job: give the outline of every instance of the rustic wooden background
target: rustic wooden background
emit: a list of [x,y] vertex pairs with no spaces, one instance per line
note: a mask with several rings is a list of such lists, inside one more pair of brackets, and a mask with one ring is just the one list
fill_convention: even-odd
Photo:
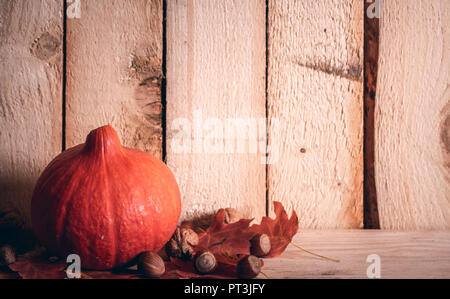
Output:
[[[380,21],[367,20],[364,29],[365,9],[363,0],[81,0],[80,18],[69,19],[64,13],[71,5],[62,0],[0,0],[0,223],[9,221],[28,226],[31,195],[37,177],[50,160],[64,149],[82,142],[89,131],[109,123],[118,131],[124,145],[147,151],[166,161],[177,177],[183,197],[183,218],[190,218],[228,206],[238,208],[246,216],[259,217],[270,212],[272,201],[280,201],[290,210],[295,209],[299,215],[301,228],[358,228],[379,226],[384,229],[449,229],[450,222],[450,2],[446,0],[382,0]],[[173,150],[170,142],[177,132],[171,125],[179,118],[191,120],[196,109],[201,109],[204,118],[269,118],[263,141],[279,151],[278,161],[270,165],[261,164],[262,153],[211,154],[179,153]],[[270,119],[279,119],[278,125]]]

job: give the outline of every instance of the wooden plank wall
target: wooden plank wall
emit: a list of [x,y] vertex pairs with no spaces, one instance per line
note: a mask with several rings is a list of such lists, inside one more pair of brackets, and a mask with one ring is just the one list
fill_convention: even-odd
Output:
[[[265,1],[259,0],[213,0],[209,1],[197,0],[167,1],[167,129],[167,163],[177,177],[183,197],[183,218],[187,219],[225,207],[238,208],[246,217],[259,217],[265,214],[266,204],[265,164],[260,162],[264,155],[250,152],[247,138],[233,140],[237,143],[244,143],[244,150],[238,154],[237,144],[229,153],[225,153],[227,118],[265,119]],[[177,145],[180,140],[180,134],[188,135],[190,146],[182,153]],[[219,146],[215,149],[208,150],[204,147],[209,141]],[[248,134],[244,125],[236,128],[237,133]],[[267,133],[264,126],[258,136],[265,139]],[[200,118],[204,127],[200,125]]]
[[379,65],[375,114],[376,142],[376,181],[381,227],[387,229],[450,229],[450,87],[450,2],[446,0],[419,0],[415,1],[391,0],[383,2],[380,23],[380,34]]
[[279,119],[279,131],[272,125],[269,130],[269,144],[279,148],[279,161],[269,166],[268,178],[269,201],[280,201],[287,206],[294,208],[300,216],[300,225],[304,228],[361,228],[363,223],[363,133],[363,12],[363,2],[358,0],[343,0],[324,1],[308,0],[302,1],[274,0],[269,2],[269,76],[268,93],[269,119],[274,118]]
[[36,179],[51,159],[61,151],[62,119],[62,70],[63,16],[62,1],[33,0],[19,1],[11,1],[1,0],[0,5],[0,224],[30,226],[29,212],[32,193]]
[[[298,212],[302,228],[360,228],[363,224],[363,25],[364,3],[358,0],[302,1],[280,0],[177,0],[82,0],[80,20],[67,18],[64,32],[64,1],[25,0],[15,1],[0,0],[0,219],[15,219],[20,224],[29,225],[29,206],[33,185],[43,168],[65,145],[69,147],[82,142],[89,131],[109,123],[116,128],[124,145],[144,150],[166,160],[178,179],[183,195],[183,220],[228,206],[240,209],[245,216],[262,217],[275,199]],[[375,105],[375,179],[381,228],[387,229],[450,228],[449,69],[449,2],[445,0],[383,1],[380,25],[379,69]],[[225,133],[231,118],[257,122],[256,129],[246,123],[232,129],[245,138],[229,140]],[[185,136],[191,147],[183,152],[173,147]],[[265,166],[263,149],[268,137],[270,164]],[[256,150],[249,145],[252,138],[257,140]],[[231,149],[223,146],[228,142],[235,143]],[[270,120],[267,129],[264,121],[267,115]],[[200,113],[203,126],[198,124]]]
[[162,159],[161,92],[162,68],[162,46],[163,18],[162,0],[135,0],[131,1],[115,0],[85,0],[81,2],[81,18],[67,19],[67,57],[66,140],[68,147],[84,142],[87,135],[92,129],[109,124],[117,130],[124,146],[147,151]]

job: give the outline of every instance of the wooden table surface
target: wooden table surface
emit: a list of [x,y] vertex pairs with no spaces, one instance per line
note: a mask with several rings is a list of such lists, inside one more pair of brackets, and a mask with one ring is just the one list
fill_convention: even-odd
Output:
[[[293,243],[303,248],[331,258],[340,259],[339,263],[316,257],[300,250],[293,245],[289,245],[285,252],[280,257],[265,259],[263,271],[266,276],[261,274],[258,278],[307,278],[367,278],[367,268],[371,265],[366,260],[369,255],[376,254],[380,257],[381,267],[381,278],[450,278],[450,231],[404,232],[369,230],[342,230],[338,231],[302,231],[294,237]],[[0,273],[0,278],[18,278],[14,273]]]
[[[301,232],[295,236],[293,243],[316,253],[340,260],[339,264],[313,256],[301,251],[291,244],[280,257],[272,259],[265,259],[263,272],[271,278],[367,278],[367,269],[371,263],[366,262],[368,256],[375,253],[380,257],[381,267],[381,278],[450,278],[450,231],[406,232],[400,232],[372,230],[349,230],[345,231],[309,231]],[[258,278],[265,278],[261,274]]]

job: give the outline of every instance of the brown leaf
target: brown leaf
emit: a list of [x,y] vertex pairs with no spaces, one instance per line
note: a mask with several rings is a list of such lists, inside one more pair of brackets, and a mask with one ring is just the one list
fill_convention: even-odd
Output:
[[[16,262],[8,266],[10,270],[15,271],[22,279],[66,279],[67,275],[66,271],[67,263],[63,260],[59,260],[52,262],[49,259],[49,255],[41,250],[37,250],[18,257]],[[139,274],[137,270],[133,269],[115,269],[107,271],[86,270],[82,268],[81,273],[81,279],[133,279],[142,278],[143,276]]]
[[256,224],[251,226],[249,230],[255,233],[263,233],[268,235],[270,239],[271,243],[271,251],[264,257],[266,258],[275,257],[280,255],[286,248],[292,240],[298,230],[298,218],[294,210],[292,213],[291,218],[289,218],[284,208],[280,202],[274,202],[275,219],[266,216],[262,218],[261,224]]
[[216,215],[212,223],[205,232],[199,234],[199,243],[195,251],[206,249],[217,255],[223,255],[230,256],[242,254],[250,254],[250,240],[254,234],[253,232],[249,231],[249,225],[252,220],[250,219],[242,219],[236,222],[228,224],[225,223],[225,210],[221,209]]
[[67,277],[64,271],[66,264],[62,261],[52,263],[48,261],[48,255],[41,252],[43,251],[36,251],[23,255],[19,256],[16,262],[8,266],[11,270],[18,273],[22,279],[63,279]]
[[82,270],[81,277],[83,279],[137,279],[144,278],[144,276],[136,269],[115,269],[111,270],[102,271],[90,270]]
[[166,272],[161,278],[170,279],[176,278],[180,279],[185,278],[191,278],[214,279],[233,279],[237,278],[236,265],[219,262],[218,258],[218,265],[216,269],[213,273],[205,274],[200,274],[196,272],[192,261],[184,261],[180,259],[174,258],[170,258],[170,260],[165,262]]

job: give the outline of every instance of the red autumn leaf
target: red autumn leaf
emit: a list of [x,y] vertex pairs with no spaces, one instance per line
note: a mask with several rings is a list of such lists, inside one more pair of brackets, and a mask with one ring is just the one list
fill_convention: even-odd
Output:
[[250,240],[254,234],[254,233],[248,230],[251,219],[242,219],[234,223],[226,224],[224,220],[225,214],[225,210],[221,209],[216,215],[212,223],[205,232],[199,233],[199,243],[195,250],[206,249],[217,255],[225,255],[232,256],[240,254],[250,254]]
[[66,263],[59,261],[53,263],[48,260],[48,255],[36,252],[31,252],[31,253],[24,255],[18,257],[16,262],[8,266],[11,270],[18,273],[21,278],[26,279],[63,279],[67,277],[64,271]]
[[166,278],[164,279],[173,278],[191,278],[214,279],[233,279],[237,277],[236,265],[219,262],[220,258],[217,255],[218,261],[218,265],[216,269],[213,273],[205,274],[200,274],[196,272],[192,261],[185,261],[178,259],[174,258],[170,258],[170,260],[165,262],[166,272],[161,278]]
[[[18,257],[16,262],[8,266],[11,270],[17,273],[22,279],[67,279],[67,274],[65,271],[67,264],[64,260],[59,260],[52,262],[49,259],[49,255],[41,250],[37,250]],[[129,269],[115,269],[107,271],[86,270],[82,268],[81,273],[81,279],[127,279],[140,278],[142,277],[137,270]]]
[[137,279],[144,278],[144,276],[136,269],[136,265],[132,268],[123,269],[101,270],[103,271],[97,270],[84,270],[83,268],[81,275],[81,279]]
[[292,213],[291,218],[289,218],[284,208],[280,202],[274,202],[275,219],[266,216],[262,218],[261,224],[255,224],[251,226],[249,230],[255,233],[263,233],[268,235],[271,241],[271,250],[268,255],[265,256],[265,258],[275,257],[280,255],[287,247],[298,230],[298,218],[294,210]]

